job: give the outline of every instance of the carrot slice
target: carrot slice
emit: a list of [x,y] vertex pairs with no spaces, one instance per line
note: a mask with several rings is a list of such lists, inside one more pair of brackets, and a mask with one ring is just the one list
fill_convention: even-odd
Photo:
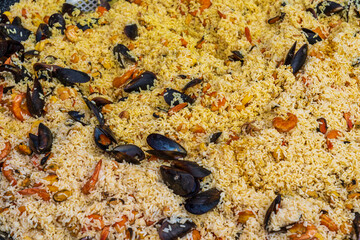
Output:
[[108,11],[105,7],[100,6],[96,8],[98,9],[96,11],[99,13],[100,17],[104,15],[105,12],[109,12]]
[[100,160],[97,164],[95,168],[94,173],[92,175],[86,183],[81,190],[83,194],[89,195],[88,194],[93,190],[94,190],[96,184],[98,180],[99,174],[101,168],[102,162],[102,160]]
[[251,30],[247,27],[245,27],[245,35],[248,41],[252,44],[252,39],[250,31]]
[[169,110],[168,112],[170,115],[175,113],[186,107],[188,104],[187,102],[183,102],[185,103],[181,103],[175,106],[170,109]]
[[100,240],[106,240],[108,237],[110,231],[110,227],[109,226],[105,226],[102,230],[100,237]]

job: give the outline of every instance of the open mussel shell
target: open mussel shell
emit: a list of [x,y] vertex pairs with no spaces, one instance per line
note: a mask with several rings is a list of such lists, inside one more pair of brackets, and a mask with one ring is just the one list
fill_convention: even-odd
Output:
[[91,98],[91,101],[95,103],[98,108],[101,109],[103,106],[114,103],[108,99],[107,99],[103,97],[98,96],[98,97]]
[[171,159],[178,159],[186,156],[187,155],[187,151],[179,144],[172,140],[160,134],[159,134],[153,133],[155,134],[151,134],[147,137],[147,141],[148,145],[158,152],[153,152],[155,151],[149,152],[148,150],[148,152],[157,156],[156,153],[160,152],[164,155]]
[[147,71],[130,81],[124,88],[124,91],[129,93],[134,91],[138,92],[142,90],[148,90],[152,87],[154,86],[154,82],[156,78],[156,76],[154,73]]
[[289,50],[284,61],[284,65],[290,65],[294,57],[297,43],[297,41],[295,41],[295,42]]
[[71,118],[72,119],[77,122],[81,123],[83,126],[88,125],[81,120],[85,117],[85,114],[83,114],[77,111],[69,111],[68,114]]
[[76,70],[68,68],[62,68],[58,67],[54,72],[54,77],[56,77],[61,83],[65,85],[70,86],[76,83],[84,83],[89,82],[91,78],[90,77],[89,75],[83,72]]
[[302,67],[305,63],[307,56],[308,49],[308,45],[306,44],[304,44],[297,52],[292,60],[291,65],[293,69],[293,74],[296,74]]
[[269,231],[268,227],[270,218],[273,211],[275,214],[280,206],[281,200],[281,195],[279,194],[273,201],[267,211],[265,215],[264,222],[264,226],[265,230]]
[[50,30],[49,26],[47,24],[43,23],[41,23],[38,28],[36,32],[35,38],[36,36],[36,42],[38,42],[45,39],[50,38],[52,36],[52,32]]
[[189,212],[196,215],[200,215],[208,212],[217,206],[218,203],[220,202],[221,192],[215,188],[213,188],[206,191],[200,193],[190,198],[185,201],[185,209]]
[[86,98],[84,98],[84,100],[86,104],[91,111],[92,112],[93,112],[98,121],[101,126],[105,124],[105,120],[103,115],[100,110],[96,105],[95,102],[93,102],[89,100]]
[[51,149],[53,141],[53,136],[50,129],[42,123],[40,123],[38,129],[38,134],[37,136],[33,134],[29,133],[29,145],[32,150],[36,153],[40,154],[49,152]]
[[40,117],[43,113],[44,105],[45,107],[44,94],[43,89],[41,84],[37,78],[35,78],[34,83],[34,87],[32,93],[31,93],[29,86],[27,86],[26,99],[27,106],[30,113],[33,117]]
[[10,21],[8,17],[6,16],[8,15],[2,14],[0,16],[0,24],[10,24]]
[[189,96],[176,90],[169,88],[167,88],[164,94],[164,99],[166,103],[170,106],[175,106],[181,103],[186,102],[190,103],[190,104],[194,103],[194,99],[193,99]]
[[213,134],[210,136],[210,143],[216,143],[218,139],[219,139],[222,134],[222,132],[217,132]]
[[175,194],[185,197],[190,197],[195,195],[200,189],[199,181],[193,176],[189,173],[180,169],[172,167],[164,166],[164,165],[160,167],[160,171],[162,178],[167,186],[171,189],[172,189]]
[[21,82],[19,81],[23,80],[23,77],[21,69],[15,66],[4,64],[0,66],[0,73],[3,72],[8,72],[12,74],[16,83]]
[[129,24],[124,27],[124,32],[127,37],[132,40],[135,40],[138,35],[138,29],[137,24]]
[[182,89],[182,91],[185,91],[190,88],[199,84],[203,81],[201,78],[196,78],[192,80],[185,85]]
[[109,149],[110,145],[114,142],[116,143],[116,139],[115,139],[113,134],[110,129],[106,126],[99,126],[99,125],[95,127],[94,134],[94,139],[97,146],[101,149],[105,151]]
[[355,212],[355,217],[353,221],[353,226],[355,234],[355,239],[358,240],[360,239],[360,214],[357,212]]
[[76,26],[83,31],[87,31],[85,30],[90,29],[99,24],[99,18],[86,18],[88,19],[84,19],[86,20],[81,22],[82,23],[77,23]]
[[0,24],[0,32],[11,39],[19,42],[27,40],[32,32],[30,30],[26,29],[21,26],[12,24]]
[[125,61],[127,60],[132,62],[136,62],[137,60],[136,56],[134,56],[128,48],[122,44],[118,44],[114,47],[113,52],[113,54],[120,64],[122,68],[125,68]]
[[48,21],[48,23],[51,28],[55,28],[60,30],[63,35],[65,28],[66,25],[64,17],[60,13],[56,13],[52,15],[51,15]]
[[310,44],[312,45],[318,42],[322,41],[322,38],[316,33],[311,30],[306,28],[302,28],[303,33],[304,32],[307,39],[309,43]]
[[196,227],[196,224],[192,222],[188,221],[187,221],[183,223],[178,222],[174,223],[170,223],[168,220],[164,220],[162,224],[158,231],[159,236],[161,240],[175,240],[179,238],[183,237],[188,233],[194,228]]
[[11,56],[12,54],[17,53],[20,55],[22,55],[24,51],[24,47],[20,42],[13,40],[0,40],[0,58],[5,57],[7,58]]
[[118,146],[111,150],[111,153],[113,153],[115,157],[116,161],[120,162],[124,161],[135,164],[140,164],[140,161],[144,159],[145,158],[145,154],[144,153],[138,146],[131,144],[125,144],[127,145],[122,145]]
[[13,19],[12,23],[13,25],[22,26],[22,21],[20,17],[18,16],[17,16]]
[[316,9],[317,14],[319,15],[323,13],[324,14],[327,16],[330,16],[336,13],[343,11],[345,8],[341,5],[338,3],[331,1],[324,1],[317,4]]
[[67,14],[72,17],[76,17],[76,16],[80,15],[81,11],[80,9],[73,5],[68,3],[64,3],[62,7],[62,12],[61,10],[62,14],[68,13]]
[[239,61],[243,64],[244,62],[244,55],[239,51],[238,50],[234,50],[233,52],[232,50],[233,55],[230,55],[228,58],[229,60],[234,62]]
[[191,174],[193,177],[198,178],[203,178],[211,174],[211,171],[208,170],[202,167],[196,163],[194,162],[182,160],[173,160],[171,163],[177,168],[187,172]]
[[12,240],[11,235],[8,233],[1,231],[0,232],[0,240]]

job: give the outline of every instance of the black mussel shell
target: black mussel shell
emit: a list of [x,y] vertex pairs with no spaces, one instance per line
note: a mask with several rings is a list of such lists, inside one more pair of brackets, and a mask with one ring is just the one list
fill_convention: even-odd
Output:
[[56,13],[52,15],[51,15],[48,21],[49,26],[52,28],[54,28],[54,27],[59,30],[61,30],[62,35],[63,34],[65,29],[66,23],[64,18],[61,13]]
[[175,194],[185,197],[190,197],[196,194],[200,189],[199,181],[193,176],[189,173],[178,168],[165,166],[164,165],[160,167],[160,171],[162,178],[167,186],[171,189],[172,189]]
[[244,61],[244,57],[243,55],[240,51],[234,50],[236,51],[232,51],[233,55],[231,55],[228,57],[230,61],[240,61],[243,65]]
[[31,50],[24,52],[24,53],[23,55],[25,59],[31,58],[34,57],[38,57],[40,53],[36,50]]
[[167,88],[164,94],[164,99],[167,104],[171,106],[175,106],[181,103],[186,102],[190,103],[190,104],[194,103],[194,99],[193,99],[189,96],[176,90],[169,88]]
[[280,207],[281,199],[281,195],[279,194],[273,201],[267,211],[265,215],[264,222],[264,227],[266,231],[269,231],[268,227],[271,214],[273,213],[271,212],[277,213],[278,208]]
[[95,97],[90,100],[93,102],[95,102],[96,106],[100,109],[104,106],[110,104],[114,103],[113,102],[103,97]]
[[126,25],[124,29],[124,32],[126,36],[132,40],[135,40],[138,35],[138,28],[137,24],[129,24],[131,25]]
[[[172,159],[177,159],[181,157],[185,157],[187,154],[187,152],[181,145],[174,141],[160,134],[153,133],[155,134],[150,134],[147,138],[147,142],[149,146],[153,148],[154,150],[161,151],[166,155],[169,157],[177,157]],[[168,155],[168,154],[172,154],[173,155]]]
[[12,23],[13,25],[22,26],[22,21],[20,17],[16,16],[13,20]]
[[115,157],[116,161],[120,162],[124,161],[135,164],[140,164],[140,161],[144,159],[145,158],[145,154],[144,153],[138,146],[132,144],[128,144],[126,145],[122,145],[118,146],[111,150],[111,153],[113,153]]
[[85,83],[90,81],[90,76],[87,74],[83,72],[76,70],[68,68],[62,68],[58,67],[54,72],[54,77],[55,77],[63,84],[69,86],[70,84],[70,86],[76,83]]
[[297,52],[294,57],[291,63],[291,65],[293,69],[293,74],[296,74],[302,67],[305,63],[307,57],[308,45],[306,44],[304,44]]
[[35,135],[31,133],[29,133],[29,146],[33,152],[34,152],[38,153],[38,149],[39,143],[38,136]]
[[8,87],[4,87],[3,89],[3,93],[6,94],[16,86],[10,86]]
[[342,11],[343,9],[344,11],[344,7],[338,3],[331,1],[322,1],[324,2],[320,2],[316,7],[316,11],[319,16],[322,12],[323,13],[327,16],[330,16],[334,14]]
[[24,47],[20,42],[12,40],[0,40],[0,58],[3,57],[9,58],[12,54],[17,53],[21,56],[22,54],[23,56],[24,48]]
[[189,212],[196,215],[200,215],[206,213],[216,207],[220,201],[220,197],[221,191],[220,191],[215,188],[213,188],[206,191],[200,193],[191,198],[187,199],[185,202],[185,209]]
[[105,124],[105,120],[103,115],[100,110],[96,105],[96,104],[86,98],[84,98],[84,100],[86,104],[91,111],[92,112],[93,112],[98,121],[101,126]]
[[27,86],[26,99],[27,106],[30,113],[33,117],[40,117],[43,113],[44,112],[43,109],[45,105],[43,88],[41,84],[37,78],[35,78],[34,83],[34,88],[32,94],[29,86]]
[[84,21],[86,22],[77,23],[77,25],[76,26],[83,31],[87,31],[85,30],[89,29],[93,28],[96,24],[97,26],[99,22],[99,18],[89,18],[85,20]]
[[20,42],[22,41],[26,41],[29,37],[31,33],[31,31],[20,26],[11,24],[0,24],[0,32],[2,33],[13,40]]
[[52,146],[53,141],[53,137],[50,129],[43,124],[41,123],[39,124],[38,133],[39,146],[38,149],[39,153],[46,153],[50,151]]
[[154,82],[156,78],[156,76],[154,73],[147,71],[146,71],[139,76],[132,80],[124,87],[124,91],[129,93],[134,91],[138,92],[142,90],[147,90],[154,86]]
[[356,240],[360,240],[360,214],[357,212],[355,212],[355,217],[353,221],[353,226],[355,233],[355,238]]
[[12,74],[16,83],[17,83],[24,79],[22,78],[24,77],[22,73],[21,69],[15,66],[4,64],[0,66],[0,73],[3,72],[8,72]]
[[269,25],[270,24],[274,24],[280,22],[282,22],[284,19],[286,15],[287,14],[282,12],[281,14],[268,20]]
[[219,138],[222,134],[222,132],[217,132],[213,134],[212,134],[210,138],[210,143],[216,143]]
[[147,150],[146,152],[157,157],[161,159],[167,160],[171,160],[183,158],[187,155],[176,151],[167,151],[151,150]]
[[0,232],[0,240],[12,240],[12,239],[9,233],[8,233],[1,231]]
[[0,24],[10,24],[10,20],[9,19],[5,14],[1,14],[0,17]]
[[196,78],[194,79],[189,82],[183,87],[182,91],[186,91],[187,89],[199,84],[203,81],[201,78]]
[[50,38],[52,34],[48,25],[44,23],[41,23],[38,28],[36,34],[36,42],[38,42],[45,39]]
[[311,13],[314,18],[317,19],[318,19],[318,17],[316,11],[312,8],[307,8],[306,11]]
[[99,0],[98,3],[99,1],[99,6],[104,7],[108,10],[110,10],[111,6],[110,8],[109,0]]
[[194,162],[182,160],[173,160],[171,163],[177,168],[187,172],[191,174],[193,177],[198,178],[203,178],[211,174],[211,171],[208,170],[202,167],[196,163]]
[[114,47],[113,52],[113,54],[120,64],[122,68],[125,68],[125,60],[131,61],[132,62],[136,62],[137,60],[137,59],[131,52],[127,47],[122,44],[118,44]]
[[161,240],[175,240],[184,236],[188,233],[194,228],[196,227],[195,223],[188,221],[187,221],[183,223],[175,222],[177,223],[171,223],[170,224],[168,220],[165,220],[162,224],[158,231],[159,236]]
[[111,129],[104,127],[106,126],[99,126],[99,125],[95,127],[94,134],[94,139],[97,146],[101,149],[105,151],[108,150],[109,146],[114,142],[117,142],[109,131]]
[[84,126],[87,125],[87,124],[81,121],[85,116],[85,114],[81,114],[80,112],[76,111],[69,111],[68,114],[71,118],[72,119],[75,121],[79,122],[80,123]]
[[304,32],[307,39],[309,43],[310,44],[312,45],[318,42],[322,41],[322,38],[316,33],[311,30],[306,28],[302,28],[303,33]]
[[284,63],[284,65],[290,65],[294,57],[297,43],[297,41],[295,41],[295,42],[289,50],[286,56]]
[[45,165],[51,156],[51,152],[49,152],[40,160],[40,164],[42,165]]
[[61,11],[63,15],[66,13],[70,16],[72,17],[75,16],[75,17],[79,15],[80,15],[81,12],[80,9],[73,5],[68,3],[64,3],[62,7],[62,11]]

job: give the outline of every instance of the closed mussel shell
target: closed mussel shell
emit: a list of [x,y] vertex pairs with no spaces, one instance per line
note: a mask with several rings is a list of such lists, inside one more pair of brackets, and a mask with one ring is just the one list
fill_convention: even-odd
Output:
[[127,37],[132,40],[135,40],[138,35],[138,29],[137,24],[128,24],[130,25],[126,25],[124,29],[124,32]]
[[160,134],[159,134],[153,133],[155,134],[150,134],[147,138],[147,142],[149,146],[153,148],[154,150],[161,151],[166,155],[170,157],[172,156],[176,156],[177,157],[173,159],[181,158],[179,157],[185,157],[187,154],[187,152],[181,145],[174,141]]
[[48,25],[44,23],[41,23],[38,28],[35,37],[36,35],[36,42],[38,42],[45,39],[50,38],[52,34]]
[[44,97],[43,99],[44,94],[42,86],[37,78],[35,78],[34,83],[34,88],[31,94],[29,86],[27,86],[26,99],[27,106],[30,113],[33,117],[40,117],[43,113],[43,109],[45,105]]
[[39,153],[46,153],[50,151],[52,146],[53,140],[53,136],[50,129],[42,123],[39,124],[38,132],[38,136],[39,144],[38,149]]
[[215,188],[213,188],[206,191],[200,193],[186,200],[185,205],[185,209],[189,212],[196,215],[200,215],[206,213],[216,207],[217,205],[220,201],[220,197],[221,191],[220,191]]
[[340,12],[345,9],[343,6],[338,3],[331,1],[322,1],[324,2],[320,2],[316,7],[316,11],[318,15],[319,14],[323,13],[327,16],[330,16],[336,13]]
[[208,170],[198,165],[197,163],[189,161],[181,160],[173,160],[171,163],[177,168],[187,172],[191,174],[193,177],[198,178],[203,178],[211,174],[211,171]]
[[124,91],[127,92],[131,92],[135,91],[138,92],[141,90],[147,90],[154,86],[154,82],[156,78],[156,76],[154,73],[147,71],[143,73],[142,74],[131,81],[124,87]]
[[280,206],[281,200],[281,195],[279,194],[273,201],[267,211],[265,215],[264,222],[264,227],[268,232],[268,227],[271,215],[274,211],[275,213],[277,212],[277,208]]
[[306,44],[304,44],[297,52],[292,60],[291,65],[293,69],[293,74],[296,74],[302,67],[305,63],[307,56],[308,49],[308,45]]
[[160,239],[163,240],[175,240],[184,236],[192,230],[192,229],[196,227],[195,223],[188,221],[187,221],[183,223],[178,222],[174,223],[170,223],[168,220],[164,220],[162,224],[158,231]]
[[54,70],[54,77],[55,77],[63,84],[67,86],[70,86],[75,84],[76,83],[85,83],[90,81],[90,76],[87,74],[83,72],[76,70],[68,68],[55,67]]

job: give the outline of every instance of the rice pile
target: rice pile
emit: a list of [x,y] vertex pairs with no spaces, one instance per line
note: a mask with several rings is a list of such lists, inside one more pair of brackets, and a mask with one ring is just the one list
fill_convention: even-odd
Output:
[[[19,184],[12,186],[0,173],[0,230],[11,233],[14,239],[79,239],[85,236],[92,236],[99,240],[100,232],[87,216],[98,213],[110,228],[109,239],[126,239],[126,231],[117,231],[112,225],[127,216],[126,229],[132,228],[134,239],[159,239],[156,222],[165,218],[193,220],[202,239],[282,239],[288,239],[292,232],[267,234],[263,224],[265,213],[278,193],[284,197],[277,215],[272,214],[270,228],[275,229],[300,220],[304,226],[315,224],[319,239],[342,239],[350,234],[355,212],[360,211],[358,184],[349,189],[352,183],[360,178],[360,142],[357,121],[359,117],[359,68],[352,65],[359,55],[360,38],[359,23],[354,12],[350,10],[348,22],[339,14],[315,18],[306,9],[315,7],[320,1],[289,0],[284,2],[276,0],[213,0],[212,5],[201,13],[191,14],[198,9],[203,1],[144,0],[134,3],[121,0],[112,3],[111,8],[101,19],[104,23],[86,34],[80,33],[76,42],[71,42],[59,32],[36,46],[33,34],[24,44],[26,50],[40,49],[40,58],[30,58],[26,66],[31,72],[33,64],[51,60],[53,64],[89,73],[95,78],[88,83],[76,85],[65,97],[60,97],[65,88],[56,80],[41,83],[47,93],[54,87],[52,95],[46,99],[46,114],[38,119],[27,117],[22,123],[3,105],[0,112],[0,151],[8,140],[13,147],[7,159]],[[118,162],[95,146],[92,133],[97,119],[89,111],[77,90],[89,97],[91,88],[114,101],[103,110],[106,121],[121,143],[132,143],[144,150],[150,150],[145,138],[152,133],[160,133],[178,141],[188,152],[187,160],[196,162],[213,173],[202,182],[202,189],[214,187],[222,191],[221,203],[213,210],[201,216],[189,214],[183,207],[184,198],[176,195],[166,186],[160,176],[159,167],[167,163],[149,156],[139,165]],[[124,74],[129,69],[122,69],[111,51],[118,42],[131,47],[133,53],[140,58],[138,68],[156,73],[157,80],[153,89],[139,93],[127,93],[112,86],[113,79]],[[14,148],[21,143],[28,143],[28,133],[36,133],[41,121],[54,132],[53,155],[46,165],[58,168],[41,170],[35,166],[36,156],[23,156]],[[34,33],[45,17],[60,11],[64,0],[22,0],[10,9],[10,18],[21,16],[23,26]],[[304,66],[296,75],[282,63],[290,47],[297,41],[297,49],[308,41],[301,31],[302,27],[314,30],[318,28],[326,38],[309,47],[309,55]],[[174,114],[168,114],[158,109],[169,109],[162,95],[166,87],[181,90],[192,78],[202,78],[204,82],[186,90],[187,95],[196,96],[196,102]],[[32,186],[40,184],[52,194],[51,189],[66,189],[72,191],[72,196],[64,202],[44,201],[37,196],[22,196],[17,191],[24,189],[25,179]],[[297,116],[298,122],[295,128],[283,134],[274,128],[272,122],[275,117],[286,117],[288,112]],[[96,189],[88,195],[82,194],[81,189],[101,158],[103,162]],[[326,118],[329,130],[339,130],[341,136],[330,141],[334,148],[329,148],[323,133],[319,132],[317,118]],[[91,125],[67,124],[70,109],[85,113],[85,120]],[[139,37],[132,41],[123,34],[124,25],[136,22],[139,28]],[[11,102],[17,93],[26,92],[26,82],[22,82],[2,98]],[[338,231],[331,231],[320,221],[324,212],[338,226]],[[227,61],[233,50],[239,50],[244,56],[244,63]],[[74,235],[65,225],[76,218],[81,227]],[[244,223],[238,221],[240,213],[247,210],[255,214]],[[284,20],[270,25],[267,20],[282,13],[286,13]],[[217,143],[209,143],[210,136],[217,132],[223,132]],[[343,113],[350,113],[350,119],[355,127],[349,130]],[[59,180],[53,182],[43,179],[55,172]],[[0,83],[10,86],[15,84],[10,76]],[[112,198],[124,200],[111,205],[107,202]],[[100,17],[95,11],[81,17]],[[251,44],[245,33],[246,27],[250,30]],[[72,18],[66,18],[67,25],[75,24]],[[118,117],[125,110],[129,117]],[[183,238],[192,240],[193,232]],[[76,56],[80,57],[78,63],[71,60]],[[205,41],[199,47],[199,42],[203,37]],[[123,97],[128,97],[127,101],[118,101]],[[157,113],[161,118],[155,118],[152,113]],[[184,80],[179,74],[188,76]]]

